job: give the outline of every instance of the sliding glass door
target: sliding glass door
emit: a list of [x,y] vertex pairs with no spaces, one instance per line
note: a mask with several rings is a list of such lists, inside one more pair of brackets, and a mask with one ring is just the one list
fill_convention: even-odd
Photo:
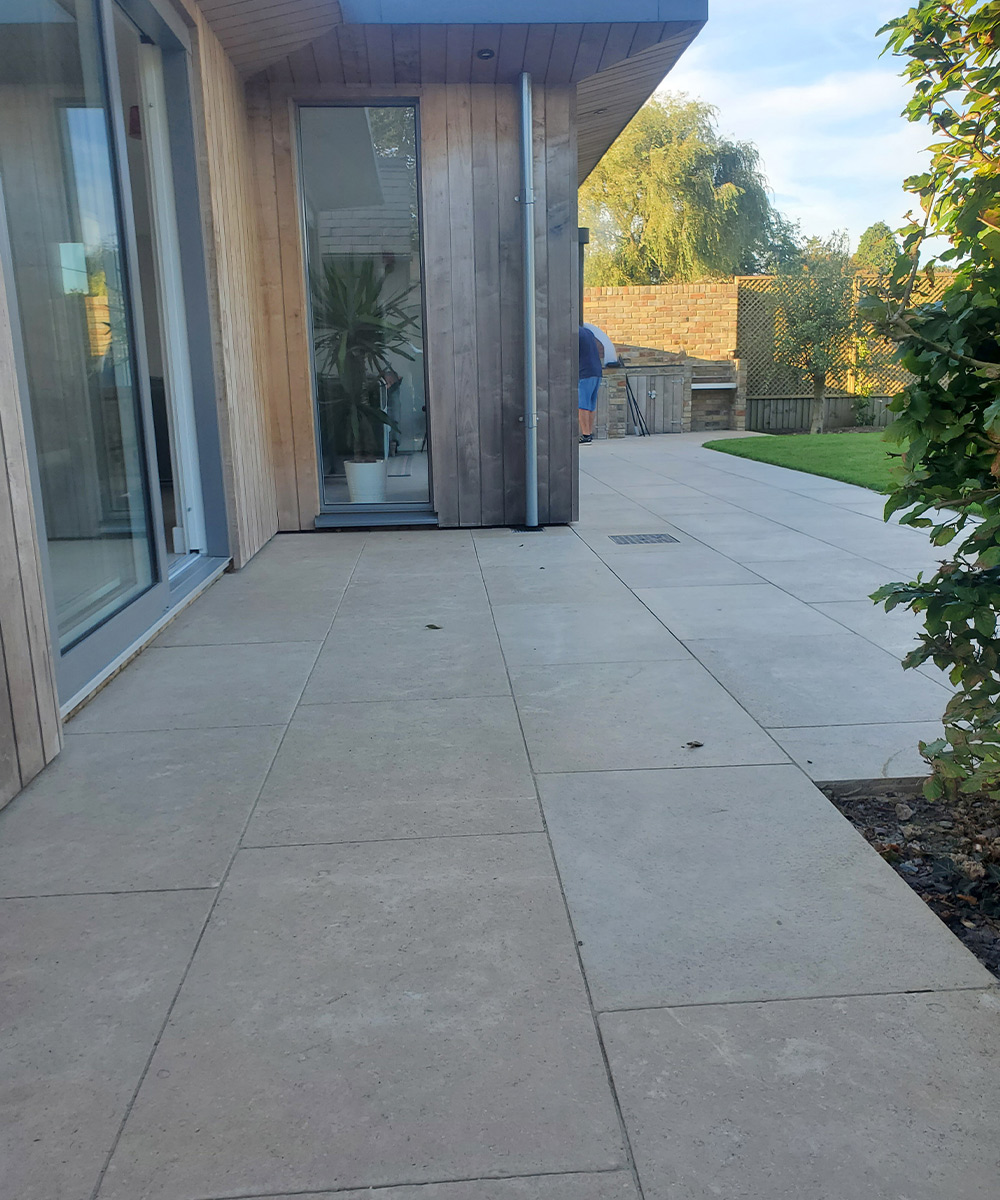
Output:
[[13,305],[34,458],[53,640],[59,655],[60,693],[67,699],[155,622],[169,606],[171,572],[205,547],[197,446],[191,419],[191,382],[183,302],[177,286],[177,227],[159,50],[117,5],[104,0],[0,0],[0,253]]
[[298,118],[304,229],[311,309],[313,367],[322,505],[327,512],[362,507],[367,511],[426,510],[430,508],[429,442],[424,368],[416,109],[410,105],[367,107],[302,107]]
[[36,4],[17,3],[18,14],[35,19],[0,25],[0,167],[46,534],[55,641],[63,654],[98,626],[161,582],[150,491],[138,354],[109,103],[96,10],[89,0],[41,0]]

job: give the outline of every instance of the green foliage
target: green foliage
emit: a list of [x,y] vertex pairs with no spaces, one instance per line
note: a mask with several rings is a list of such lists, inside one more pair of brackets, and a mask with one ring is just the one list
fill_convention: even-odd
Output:
[[[891,51],[909,60],[904,73],[915,89],[905,114],[913,121],[927,120],[935,131],[930,170],[907,181],[907,188],[920,198],[923,220],[911,219],[904,233],[904,249],[882,294],[869,300],[867,308],[899,343],[901,362],[916,380],[889,405],[900,414],[889,435],[909,444],[904,456],[905,478],[886,506],[886,517],[898,512],[901,523],[928,529],[933,545],[943,548],[941,567],[931,578],[888,584],[873,595],[889,609],[903,604],[924,616],[920,645],[903,662],[910,669],[930,660],[948,672],[957,690],[944,712],[944,737],[920,748],[934,769],[926,791],[931,798],[959,790],[1000,794],[1000,640],[997,628],[1000,596],[1000,159],[997,142],[1000,108],[999,0],[923,0],[884,28]],[[940,258],[958,269],[940,302],[916,305],[920,244],[927,235],[945,235],[952,245]]]
[[384,427],[395,428],[379,403],[379,377],[390,369],[390,354],[410,360],[414,358],[410,340],[420,321],[410,302],[414,288],[388,295],[385,275],[376,272],[374,259],[325,258],[321,271],[312,281],[312,308],[315,356],[320,406],[329,413],[344,437],[347,451],[358,461],[381,456]]
[[797,232],[771,205],[757,150],[750,142],[733,142],[718,135],[713,107],[679,95],[651,99],[629,124],[579,190],[581,224],[591,227],[592,245],[585,267],[586,283],[600,285],[652,284],[759,272],[795,256]]
[[862,233],[854,259],[855,270],[882,276],[887,275],[894,270],[900,251],[900,245],[894,233],[886,223],[881,221],[873,224]]
[[801,370],[811,378],[813,385],[810,426],[812,434],[823,432],[825,396],[829,374],[850,366],[855,320],[854,275],[845,235],[835,234],[827,240],[811,239],[797,262],[788,265],[776,275],[771,295],[775,309],[774,342],[774,360]]

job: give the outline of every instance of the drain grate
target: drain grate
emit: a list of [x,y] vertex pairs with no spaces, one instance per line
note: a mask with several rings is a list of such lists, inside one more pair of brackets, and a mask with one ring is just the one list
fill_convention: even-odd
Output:
[[631,534],[609,535],[611,541],[617,544],[641,544],[664,543],[677,543],[678,539],[672,536],[660,533],[650,534]]

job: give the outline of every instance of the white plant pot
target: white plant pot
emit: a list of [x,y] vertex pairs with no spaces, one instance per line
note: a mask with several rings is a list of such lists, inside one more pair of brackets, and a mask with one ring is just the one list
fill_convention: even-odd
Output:
[[384,503],[386,498],[387,460],[383,459],[373,462],[358,462],[347,460],[345,465],[350,503]]

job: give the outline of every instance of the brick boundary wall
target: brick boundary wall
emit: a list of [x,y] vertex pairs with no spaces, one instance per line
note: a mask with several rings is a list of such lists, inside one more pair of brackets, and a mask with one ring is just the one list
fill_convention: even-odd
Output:
[[649,348],[713,360],[735,358],[737,342],[738,279],[677,284],[619,287],[585,287],[584,292],[584,319],[602,329],[614,343]]

